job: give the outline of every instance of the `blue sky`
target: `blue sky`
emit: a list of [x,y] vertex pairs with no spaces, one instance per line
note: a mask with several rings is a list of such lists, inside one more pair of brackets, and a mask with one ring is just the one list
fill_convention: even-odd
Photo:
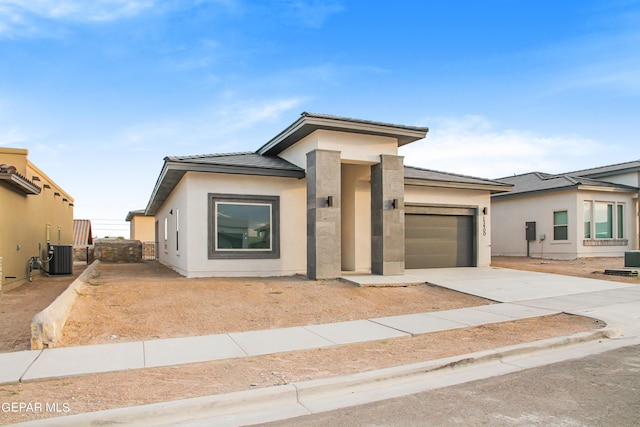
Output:
[[402,149],[405,164],[489,178],[536,170],[553,173],[640,159],[640,1],[444,0],[382,2],[339,0],[90,0],[0,0],[0,145],[30,149],[29,158],[75,198],[75,217],[93,219],[94,233],[129,235],[124,219],[128,211],[145,207],[166,156],[255,150],[306,111],[431,128],[427,138]]

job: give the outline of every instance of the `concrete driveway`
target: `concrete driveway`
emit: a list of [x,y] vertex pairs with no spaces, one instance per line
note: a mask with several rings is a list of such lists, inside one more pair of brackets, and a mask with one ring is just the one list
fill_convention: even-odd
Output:
[[514,305],[556,310],[599,319],[628,333],[640,333],[640,286],[611,281],[492,267],[471,267],[465,268],[421,269],[406,270],[405,276],[350,275],[345,278],[362,286],[408,283],[428,283],[504,303],[510,303]]
[[626,288],[640,290],[640,286],[605,280],[591,279],[561,275],[491,267],[470,267],[468,268],[454,268],[407,270],[407,274],[413,277],[418,277],[425,281],[439,286],[501,302],[511,302],[556,297]]

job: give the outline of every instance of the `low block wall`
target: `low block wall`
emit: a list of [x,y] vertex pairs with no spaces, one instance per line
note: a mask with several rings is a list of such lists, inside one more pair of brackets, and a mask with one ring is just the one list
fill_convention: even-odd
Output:
[[93,245],[89,245],[87,246],[74,246],[73,249],[74,261],[86,261],[88,265],[95,260],[95,249]]
[[95,253],[95,258],[101,262],[114,263],[135,263],[142,262],[142,242],[135,240],[117,240],[102,239],[94,241]]
[[95,260],[76,280],[71,283],[67,289],[61,294],[46,308],[34,316],[31,323],[31,350],[37,350],[55,347],[62,336],[62,331],[70,311],[79,291],[87,282],[93,274],[100,262]]

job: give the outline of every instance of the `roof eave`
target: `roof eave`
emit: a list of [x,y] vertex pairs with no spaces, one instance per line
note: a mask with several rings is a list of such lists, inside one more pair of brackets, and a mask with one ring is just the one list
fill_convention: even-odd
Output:
[[484,184],[480,183],[470,183],[454,182],[408,178],[404,178],[404,185],[422,186],[442,188],[450,188],[472,190],[488,191],[492,194],[502,193],[511,191],[513,186],[508,184],[492,184],[488,183]]
[[154,216],[178,183],[187,172],[194,172],[217,173],[283,177],[288,178],[304,178],[306,173],[302,170],[273,169],[256,167],[223,165],[169,161],[165,158],[165,163],[155,186],[148,204],[144,212],[145,216]]
[[16,174],[8,174],[2,173],[0,175],[0,179],[14,189],[26,195],[35,195],[40,194],[41,190],[42,189],[29,181],[24,179]]
[[621,185],[616,187],[609,186],[587,185],[579,185],[578,188],[579,190],[592,191],[608,192],[623,193],[635,193],[639,190],[634,187]]
[[508,193],[504,194],[497,194],[491,197],[497,198],[518,197],[523,197],[555,192],[568,191],[595,191],[602,192],[625,193],[630,193],[635,194],[637,191],[636,187],[622,186],[615,187],[609,186],[585,185],[581,184],[567,186],[550,188]]
[[283,151],[305,137],[317,130],[329,130],[392,137],[397,138],[399,147],[421,139],[425,138],[429,128],[414,128],[395,126],[395,125],[338,118],[306,116],[304,115],[257,150],[256,153],[263,155],[276,155]]
[[[598,169],[605,169],[607,166],[600,168],[596,168],[579,171],[569,172],[570,175],[585,177],[594,179],[614,175],[618,175],[628,173],[636,172],[640,172],[640,166],[636,165],[628,165],[630,166],[621,167],[617,169],[615,168],[608,170],[602,170],[598,171]],[[596,172],[590,172],[588,171],[595,171]]]

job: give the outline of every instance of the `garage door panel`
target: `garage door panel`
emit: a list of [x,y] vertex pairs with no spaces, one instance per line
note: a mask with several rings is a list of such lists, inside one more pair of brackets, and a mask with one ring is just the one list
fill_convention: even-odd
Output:
[[473,248],[473,216],[433,215],[407,214],[405,218],[405,268],[428,268],[474,266]]

